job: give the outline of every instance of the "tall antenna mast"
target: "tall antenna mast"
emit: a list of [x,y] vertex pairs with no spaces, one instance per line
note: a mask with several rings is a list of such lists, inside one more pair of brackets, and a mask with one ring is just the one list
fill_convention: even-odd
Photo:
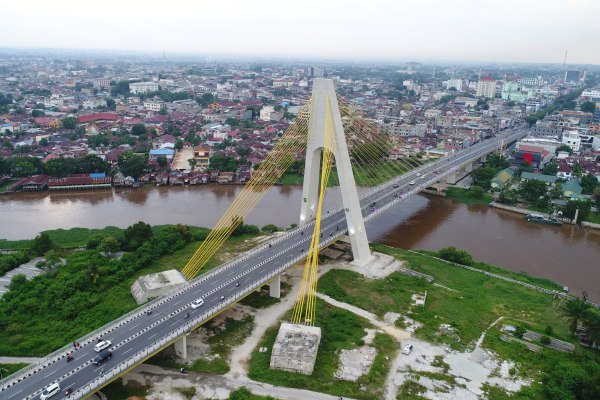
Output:
[[568,50],[566,50],[565,53],[563,63],[563,72],[566,71],[567,67],[567,58]]

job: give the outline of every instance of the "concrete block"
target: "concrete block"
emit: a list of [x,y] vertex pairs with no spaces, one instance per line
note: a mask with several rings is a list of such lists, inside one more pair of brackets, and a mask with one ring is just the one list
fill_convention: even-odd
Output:
[[313,372],[321,337],[321,328],[287,323],[283,323],[280,328],[277,338],[273,346],[270,363],[270,368],[309,375]]
[[186,278],[178,270],[169,270],[163,272],[141,276],[135,281],[131,288],[131,292],[137,303],[138,304],[142,304],[150,299],[158,297],[165,294],[174,288],[186,282]]

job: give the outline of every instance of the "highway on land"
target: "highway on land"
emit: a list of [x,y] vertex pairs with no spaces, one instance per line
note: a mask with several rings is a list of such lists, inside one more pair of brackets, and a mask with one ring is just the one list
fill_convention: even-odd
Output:
[[[1,383],[0,400],[24,400],[38,398],[43,388],[53,382],[58,382],[62,390],[51,399],[72,399],[85,398],[104,385],[109,380],[133,366],[123,366],[125,361],[140,362],[152,354],[143,351],[150,348],[154,354],[157,350],[151,346],[175,333],[181,336],[194,327],[211,318],[214,314],[206,315],[207,311],[216,308],[216,312],[256,289],[307,256],[314,225],[312,221],[260,247],[242,255],[235,260],[188,283],[176,291],[108,324],[98,332],[78,340],[81,346],[78,350],[71,346],[45,358],[39,363],[13,376]],[[476,160],[498,148],[501,140],[508,144],[526,135],[524,131],[509,131],[492,139],[487,139],[453,155],[424,165],[366,192],[361,195],[361,205],[365,222],[375,218],[387,209],[460,168],[465,163]],[[325,246],[347,233],[343,207],[325,212],[321,224],[321,245]],[[97,366],[91,362],[97,354],[93,348],[99,339],[112,341],[112,358]],[[204,304],[195,310],[190,307],[190,302],[202,297]],[[74,393],[67,397],[64,390],[70,386]],[[67,361],[67,353],[72,353],[73,361]],[[176,333],[183,327],[187,328],[183,334]]]

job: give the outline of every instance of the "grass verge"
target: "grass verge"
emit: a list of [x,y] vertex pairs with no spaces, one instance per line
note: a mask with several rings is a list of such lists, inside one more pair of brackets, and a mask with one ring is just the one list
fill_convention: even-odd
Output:
[[464,188],[454,187],[449,187],[445,190],[446,194],[446,197],[460,202],[468,205],[481,204],[488,204],[493,201],[493,197],[489,194],[485,193],[480,197],[475,196],[473,192],[469,190]]

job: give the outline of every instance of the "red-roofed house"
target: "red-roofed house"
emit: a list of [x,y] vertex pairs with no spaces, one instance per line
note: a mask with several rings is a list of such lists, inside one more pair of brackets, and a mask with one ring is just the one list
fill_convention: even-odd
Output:
[[94,121],[118,121],[118,117],[117,114],[113,113],[105,112],[101,112],[103,113],[97,113],[80,116],[78,118],[78,123],[88,123]]

